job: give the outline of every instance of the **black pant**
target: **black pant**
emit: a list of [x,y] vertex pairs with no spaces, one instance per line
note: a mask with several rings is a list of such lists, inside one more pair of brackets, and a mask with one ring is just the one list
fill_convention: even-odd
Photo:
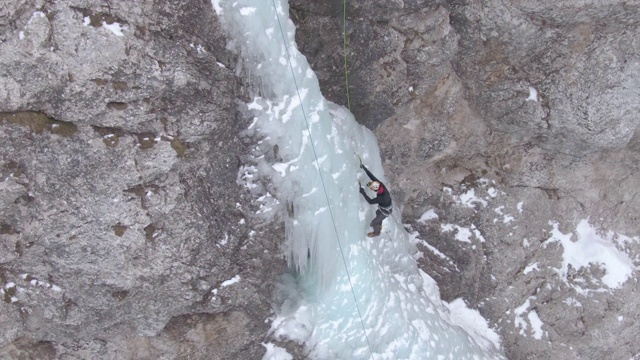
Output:
[[383,220],[388,216],[384,214],[383,214],[381,210],[379,208],[376,212],[376,217],[371,221],[370,226],[373,227],[373,232],[375,235],[379,235],[382,227],[382,224]]

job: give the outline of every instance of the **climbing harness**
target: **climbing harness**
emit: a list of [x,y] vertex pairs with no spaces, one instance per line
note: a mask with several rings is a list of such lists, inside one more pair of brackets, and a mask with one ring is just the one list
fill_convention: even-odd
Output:
[[392,213],[392,208],[393,206],[391,205],[387,207],[384,207],[379,205],[378,207],[379,209],[382,213],[384,215],[387,217],[391,215]]

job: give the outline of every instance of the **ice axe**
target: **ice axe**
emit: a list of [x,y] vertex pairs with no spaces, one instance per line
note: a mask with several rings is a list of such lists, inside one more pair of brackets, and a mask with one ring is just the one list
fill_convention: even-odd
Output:
[[354,151],[354,153],[357,157],[359,161],[360,165],[361,168],[363,165],[361,157],[356,153]]
[[[355,154],[358,159],[360,164],[361,169],[362,167],[363,166],[361,157],[355,152],[354,151],[354,156]],[[357,179],[359,187],[362,187],[362,185],[359,178]]]

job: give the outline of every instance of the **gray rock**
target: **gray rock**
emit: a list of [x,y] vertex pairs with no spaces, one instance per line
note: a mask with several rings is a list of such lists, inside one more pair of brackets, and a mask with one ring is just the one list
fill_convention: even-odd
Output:
[[[0,279],[3,300],[0,304],[0,358],[255,359],[263,355],[274,279],[285,267],[277,246],[285,231],[279,224],[256,216],[256,197],[265,188],[258,182],[253,193],[242,185],[249,154],[262,150],[238,134],[249,124],[236,106],[247,98],[243,79],[235,76],[235,55],[225,50],[226,43],[209,2],[111,1],[102,5],[80,0],[57,3],[33,0],[0,3]],[[574,285],[596,290],[604,273],[598,266],[570,270],[566,280],[555,272],[562,262],[562,245],[549,241],[553,220],[564,235],[574,231],[579,220],[588,218],[595,228],[638,236],[640,131],[635,115],[638,107],[638,2],[612,1],[438,1],[371,1],[349,4],[347,27],[350,103],[345,90],[342,5],[334,2],[294,0],[291,15],[298,26],[297,42],[317,73],[326,98],[350,107],[359,120],[377,132],[387,176],[406,224],[419,234],[420,265],[438,281],[444,300],[462,297],[497,329],[510,359],[627,359],[639,354],[636,276],[619,289],[581,296]],[[634,260],[640,253],[637,240],[619,244]],[[528,317],[532,310],[540,318],[542,334],[536,334]],[[299,359],[305,357],[297,343],[280,344]],[[421,215],[433,208],[439,219],[420,221]],[[460,196],[472,190],[479,200],[465,203]],[[238,275],[241,281],[229,286],[222,283]],[[537,91],[537,101],[529,100],[530,87]],[[459,240],[469,230],[469,241]]]
[[[352,111],[359,121],[377,132],[387,177],[407,225],[419,233],[420,265],[437,280],[444,299],[464,298],[470,306],[479,309],[501,334],[507,355],[512,359],[566,358],[581,359],[630,358],[640,353],[634,321],[638,287],[636,274],[618,290],[581,296],[572,285],[581,284],[594,290],[604,273],[596,266],[571,270],[567,284],[554,271],[561,266],[563,247],[557,243],[547,243],[554,220],[565,235],[574,231],[582,218],[598,229],[634,236],[640,235],[636,213],[640,210],[638,167],[638,63],[638,2],[564,1],[519,2],[481,1],[452,1],[433,3],[371,1],[347,6],[347,31]],[[298,43],[320,75],[322,90],[330,99],[344,105],[344,74],[339,74],[338,57],[342,56],[341,14],[323,10],[322,3],[296,0],[293,7],[306,18],[298,23]],[[543,334],[538,340],[526,315],[534,310],[542,323]],[[465,205],[459,197],[472,189],[481,201]],[[640,246],[637,240],[625,243],[624,249],[634,260]],[[422,214],[431,209],[438,215],[438,220],[420,221]],[[471,234],[469,243],[457,239],[467,231]],[[324,26],[321,42],[312,38]]]
[[[63,2],[24,1],[0,4],[0,99],[0,165],[2,177],[0,181],[0,279],[3,297],[0,321],[0,358],[206,358],[210,359],[259,358],[265,351],[260,344],[268,329],[272,283],[285,267],[277,245],[285,230],[277,224],[266,224],[255,216],[254,195],[237,181],[239,168],[252,147],[238,135],[250,123],[237,110],[237,101],[247,98],[240,79],[233,74],[234,55],[225,50],[226,43],[210,3],[135,2],[111,1],[102,5],[79,0]],[[240,282],[224,287],[223,282],[239,275]]]

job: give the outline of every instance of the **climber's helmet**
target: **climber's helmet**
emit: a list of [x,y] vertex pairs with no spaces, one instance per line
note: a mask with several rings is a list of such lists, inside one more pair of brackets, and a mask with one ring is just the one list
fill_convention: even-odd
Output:
[[373,191],[378,191],[378,190],[380,187],[380,183],[377,181],[372,181],[368,183],[367,182],[367,186]]

